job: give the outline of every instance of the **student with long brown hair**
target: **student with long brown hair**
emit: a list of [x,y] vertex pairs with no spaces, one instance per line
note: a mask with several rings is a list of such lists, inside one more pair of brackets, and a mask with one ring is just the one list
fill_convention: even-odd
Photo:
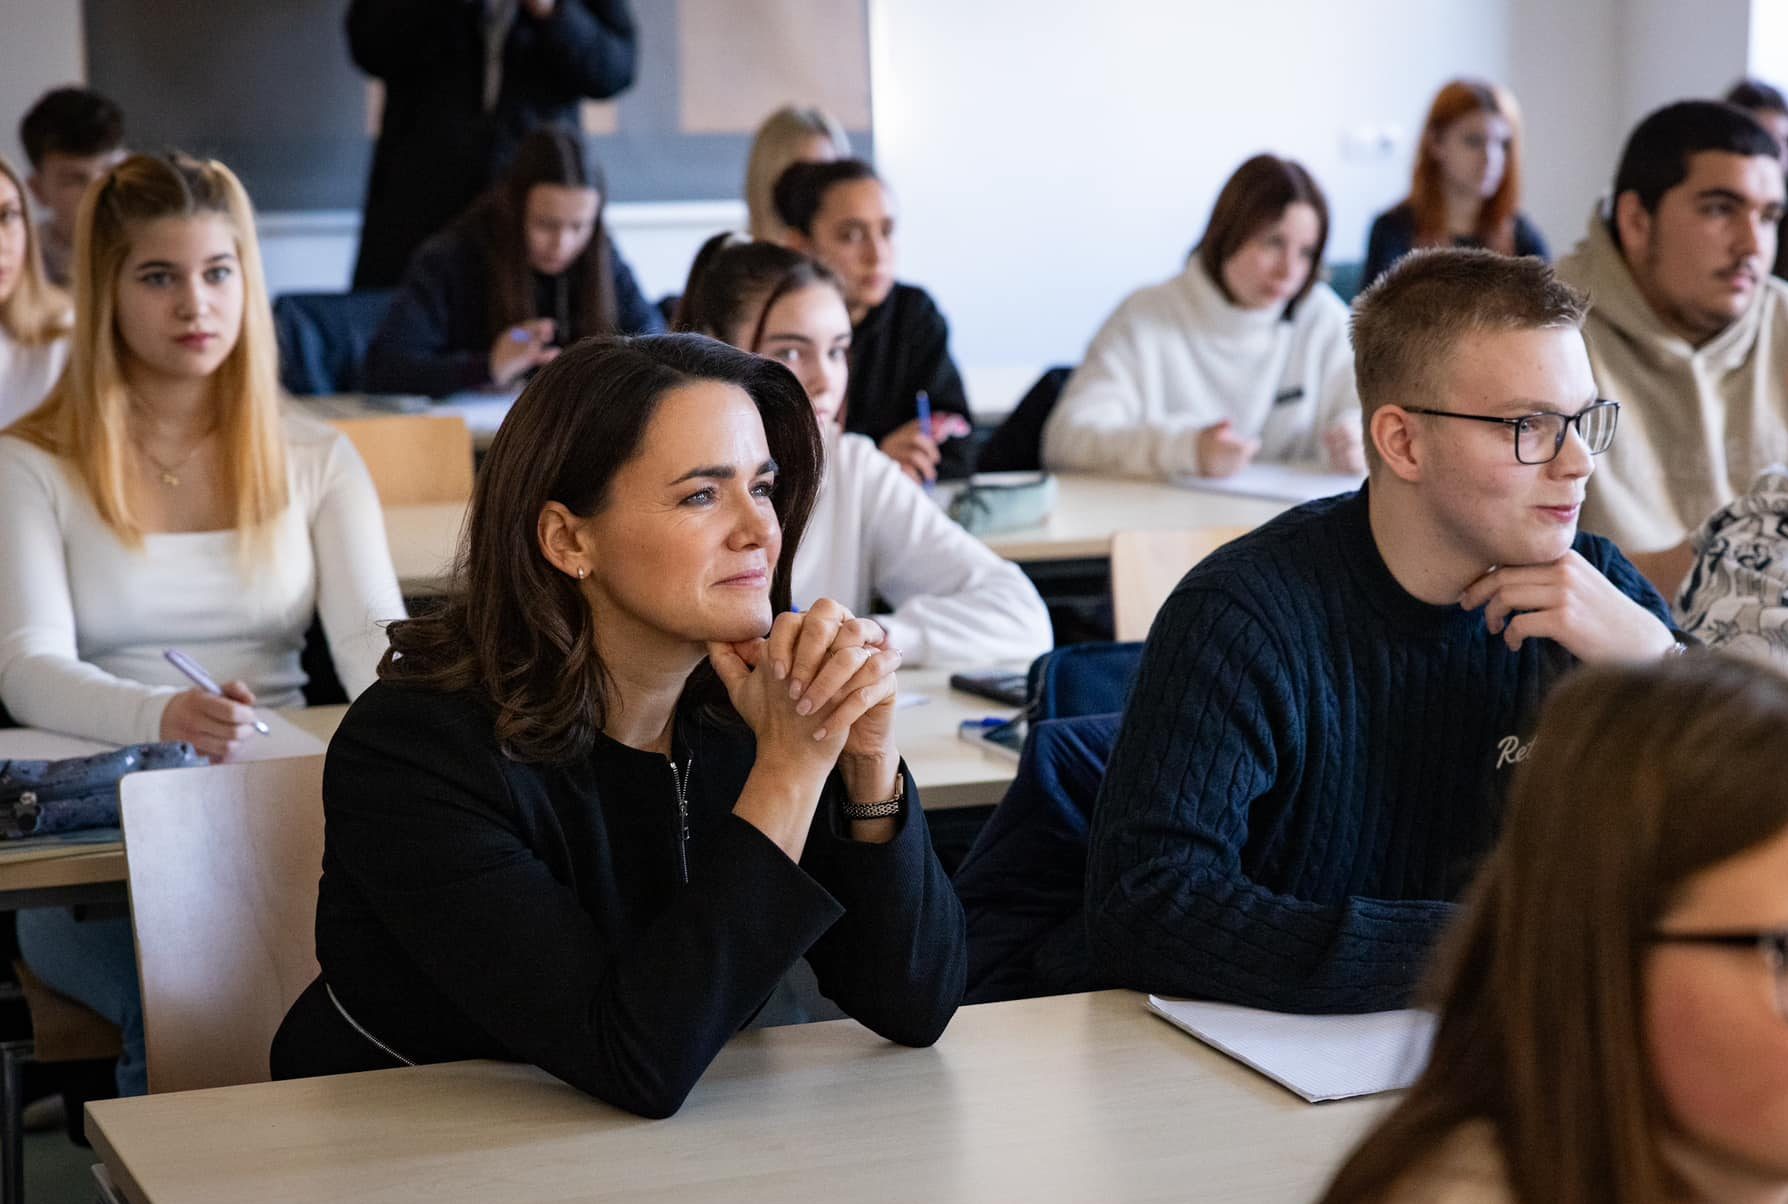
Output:
[[365,364],[366,385],[374,391],[442,396],[469,390],[516,388],[524,377],[578,338],[599,334],[660,332],[664,319],[643,294],[605,229],[606,181],[580,135],[567,127],[553,126],[533,131],[523,139],[507,175],[452,224],[418,248],[385,320],[368,348]]
[[1307,170],[1292,160],[1262,153],[1244,162],[1226,182],[1215,203],[1204,235],[1178,276],[1132,293],[1100,328],[1044,427],[1043,456],[1049,467],[1142,476],[1231,476],[1253,459],[1323,464],[1341,470],[1364,472],[1360,424],[1345,306],[1319,277],[1329,224],[1327,200]]
[[72,323],[68,298],[46,279],[36,230],[29,219],[24,186],[15,168],[0,156],[0,426],[11,421],[39,404],[60,373],[67,354],[67,339]]
[[929,842],[923,812],[894,737],[897,654],[877,624],[826,598],[790,610],[792,563],[821,478],[820,438],[804,390],[785,367],[696,335],[580,342],[531,380],[499,431],[477,481],[455,584],[442,610],[392,627],[392,653],[331,741],[323,786],[327,832],[315,930],[321,976],[293,1005],[271,1049],[276,1077],[482,1057],[525,1060],[610,1103],[651,1117],[673,1113],[722,1046],[741,1026],[808,1018],[800,980],[876,1033],[911,1046],[935,1041],[961,998],[965,961],[962,911]]
[[[351,696],[370,684],[386,641],[379,623],[404,614],[370,477],[344,435],[280,411],[273,329],[249,199],[224,165],[175,155],[129,157],[87,191],[78,217],[75,270],[77,307],[69,366],[45,402],[0,436],[0,558],[11,579],[0,595],[0,700],[22,723],[109,742],[185,740],[213,759],[227,759],[254,737],[252,705],[302,705],[301,651],[314,614],[320,616],[337,674]],[[143,1091],[142,1035],[128,920],[75,922],[65,908],[20,912],[19,936],[26,960],[45,981],[117,1022],[126,1032],[118,1085],[125,1094]],[[225,684],[223,698],[197,689],[162,658],[170,644],[183,648]]]
[[829,596],[865,614],[878,599],[887,609],[874,615],[909,665],[1029,661],[1051,649],[1053,638],[1049,615],[1035,587],[1016,565],[1004,560],[955,522],[894,462],[865,437],[843,431],[841,421],[847,387],[851,325],[842,286],[830,271],[806,256],[773,243],[738,241],[725,233],[706,243],[691,269],[677,325],[785,363],[803,384],[824,441],[827,468],[793,573],[795,601]]
[[1521,121],[1514,99],[1505,89],[1483,81],[1462,79],[1449,82],[1435,95],[1420,136],[1409,196],[1374,220],[1369,237],[1361,287],[1368,286],[1399,258],[1416,247],[1479,246],[1505,254],[1551,257],[1543,235],[1519,209],[1521,188]]
[[1788,678],[1761,664],[1707,654],[1642,665],[1589,668],[1559,687],[1542,711],[1534,752],[1518,772],[1502,835],[1442,953],[1427,994],[1441,1014],[1429,1064],[1418,1081],[1343,1165],[1322,1204],[1414,1204],[1436,1200],[1532,1204],[1779,1204],[1788,1198],[1788,790]]

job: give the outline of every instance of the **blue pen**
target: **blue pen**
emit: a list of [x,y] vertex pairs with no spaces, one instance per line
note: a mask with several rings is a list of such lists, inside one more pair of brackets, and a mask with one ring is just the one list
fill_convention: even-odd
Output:
[[1006,718],[991,716],[977,719],[970,719],[961,721],[960,726],[963,730],[990,730],[1007,725],[1012,721]]
[[[916,392],[915,401],[920,432],[927,440],[934,440],[933,417],[928,392],[922,389]],[[926,492],[932,492],[935,486],[935,481],[927,480],[921,485]]]
[[[222,689],[202,666],[192,658],[180,650],[170,648],[164,650],[164,658],[180,672],[202,690],[212,695],[222,697],[223,693]],[[253,723],[255,730],[264,736],[270,734],[270,727],[257,717]]]

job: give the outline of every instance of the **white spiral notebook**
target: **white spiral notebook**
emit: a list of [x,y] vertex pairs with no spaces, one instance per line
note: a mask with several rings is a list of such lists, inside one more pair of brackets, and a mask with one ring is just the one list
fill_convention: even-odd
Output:
[[1352,1015],[1293,1015],[1215,1003],[1148,996],[1148,1008],[1201,1041],[1252,1068],[1310,1102],[1331,1101],[1402,1089],[1410,1085],[1426,1064],[1436,1018],[1431,1013],[1414,1009]]

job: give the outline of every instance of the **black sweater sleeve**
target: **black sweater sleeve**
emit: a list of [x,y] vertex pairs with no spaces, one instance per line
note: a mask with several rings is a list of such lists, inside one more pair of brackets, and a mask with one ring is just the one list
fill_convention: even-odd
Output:
[[[329,751],[324,787],[329,867],[345,872],[403,951],[450,1002],[513,1053],[590,1094],[643,1116],[672,1115],[714,1057],[788,970],[841,914],[840,904],[754,827],[730,815],[707,839],[713,842],[712,871],[687,887],[637,938],[617,944],[532,847],[527,827],[539,824],[543,806],[526,806],[488,735],[465,723],[344,723]],[[401,1032],[386,1037],[402,1050]],[[341,969],[324,964],[333,982]]]
[[1394,209],[1379,215],[1372,224],[1369,234],[1360,287],[1362,292],[1378,279],[1397,260],[1411,249],[1412,233],[1405,222],[1399,219],[1400,209]]
[[418,393],[437,398],[489,385],[489,345],[469,346],[463,329],[469,316],[481,313],[483,292],[480,266],[451,229],[425,243],[413,256],[401,286],[368,348],[363,369],[367,390],[378,393]]
[[515,62],[506,65],[506,70],[524,71],[565,99],[604,99],[622,92],[635,81],[637,33],[627,0],[558,0],[550,16],[540,23],[520,12],[516,19],[526,40]]
[[1090,838],[1086,906],[1087,935],[1096,970],[1117,986],[1295,1012],[1360,1012],[1403,1006],[1434,942],[1454,910],[1448,902],[1350,897],[1331,903],[1289,897],[1253,881],[1242,864],[1252,825],[1273,821],[1252,811],[1272,805],[1268,796],[1277,782],[1297,780],[1303,753],[1301,734],[1312,721],[1265,626],[1223,593],[1181,588],[1167,603],[1151,631],[1140,672],[1098,800]]
[[1520,256],[1534,256],[1550,261],[1551,253],[1542,233],[1524,214],[1517,214],[1515,220],[1515,255]]
[[915,784],[903,765],[907,803],[895,839],[883,845],[849,840],[837,804],[844,798],[836,777],[821,802],[800,863],[844,907],[844,915],[807,953],[823,993],[861,1023],[887,1039],[911,1046],[929,1046],[940,1036],[963,997],[967,965],[965,923],[961,904],[931,845]]
[[344,21],[351,58],[365,73],[394,83],[442,69],[441,59],[448,57],[460,42],[456,26],[465,5],[451,0],[352,0]]

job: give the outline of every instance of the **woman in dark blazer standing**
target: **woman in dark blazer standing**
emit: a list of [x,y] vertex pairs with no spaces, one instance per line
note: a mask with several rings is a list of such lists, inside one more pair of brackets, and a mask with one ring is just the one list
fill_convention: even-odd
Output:
[[892,736],[897,652],[878,626],[825,599],[799,615],[788,610],[790,567],[821,476],[821,445],[803,389],[787,368],[696,335],[580,342],[534,377],[499,432],[476,485],[456,586],[441,611],[391,627],[392,651],[331,742],[323,783],[327,833],[315,936],[322,974],[293,1005],[271,1049],[275,1076],[294,1077],[482,1056],[530,1061],[588,1093],[647,1117],[673,1114],[725,1041],[754,1017],[804,958],[823,996],[888,1040],[920,1047],[938,1039],[963,993],[964,923]]

